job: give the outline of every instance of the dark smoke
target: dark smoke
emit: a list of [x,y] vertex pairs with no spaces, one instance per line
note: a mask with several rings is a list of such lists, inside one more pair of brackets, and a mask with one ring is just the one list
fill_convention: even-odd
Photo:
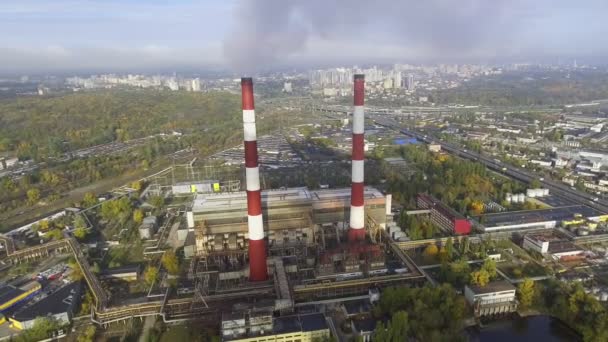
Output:
[[314,39],[351,42],[360,39],[370,42],[389,43],[405,47],[417,47],[436,54],[456,55],[499,42],[508,42],[512,34],[519,29],[513,20],[527,11],[522,6],[527,0],[335,0],[243,0],[236,8],[236,25],[224,41],[225,58],[233,68],[248,71],[282,62],[289,57],[306,52],[307,44]]

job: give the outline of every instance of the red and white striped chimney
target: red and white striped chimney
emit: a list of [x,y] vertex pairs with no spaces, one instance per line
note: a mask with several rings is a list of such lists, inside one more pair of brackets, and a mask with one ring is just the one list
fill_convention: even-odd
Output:
[[352,134],[352,172],[350,222],[350,228],[348,232],[348,241],[360,241],[365,239],[364,197],[364,98],[365,84],[364,75],[358,74],[354,76],[354,104]]
[[253,88],[253,83],[251,78],[241,78],[244,137],[245,161],[246,171],[246,185],[248,217],[249,249],[250,277],[250,281],[262,281],[268,278],[266,258],[266,247],[264,239],[264,235],[259,174],[256,131]]

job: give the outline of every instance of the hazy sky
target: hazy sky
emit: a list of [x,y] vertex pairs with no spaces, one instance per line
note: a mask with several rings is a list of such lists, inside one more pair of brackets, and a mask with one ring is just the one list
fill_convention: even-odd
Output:
[[117,70],[221,66],[236,70],[250,71],[254,68],[317,63],[405,62],[466,60],[479,61],[574,58],[608,57],[608,23],[604,20],[608,9],[607,0],[283,0],[0,0],[0,72],[44,71],[90,69]]

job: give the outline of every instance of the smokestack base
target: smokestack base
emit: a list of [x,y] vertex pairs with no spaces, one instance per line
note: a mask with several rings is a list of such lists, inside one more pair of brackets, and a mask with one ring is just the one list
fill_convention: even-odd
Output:
[[249,240],[249,259],[250,269],[249,276],[251,281],[264,281],[268,279],[268,272],[266,260],[266,245],[265,240]]
[[366,236],[366,234],[365,229],[352,229],[352,228],[348,230],[348,240],[349,242],[353,242],[364,241]]

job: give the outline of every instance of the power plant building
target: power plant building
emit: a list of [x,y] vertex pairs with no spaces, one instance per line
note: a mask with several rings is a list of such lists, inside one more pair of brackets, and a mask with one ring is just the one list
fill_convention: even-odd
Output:
[[[263,219],[265,232],[270,248],[298,244],[309,245],[322,240],[320,233],[324,227],[332,227],[347,232],[350,209],[351,188],[311,190],[306,188],[290,188],[289,189],[261,191]],[[191,210],[188,214],[192,218],[190,228],[195,228],[196,246],[197,255],[203,255],[215,251],[244,249],[247,245],[249,237],[247,226],[247,197],[246,192],[215,194],[199,194],[195,199]],[[385,196],[375,188],[365,186],[363,194],[366,205],[366,215],[383,228],[386,222]]]

